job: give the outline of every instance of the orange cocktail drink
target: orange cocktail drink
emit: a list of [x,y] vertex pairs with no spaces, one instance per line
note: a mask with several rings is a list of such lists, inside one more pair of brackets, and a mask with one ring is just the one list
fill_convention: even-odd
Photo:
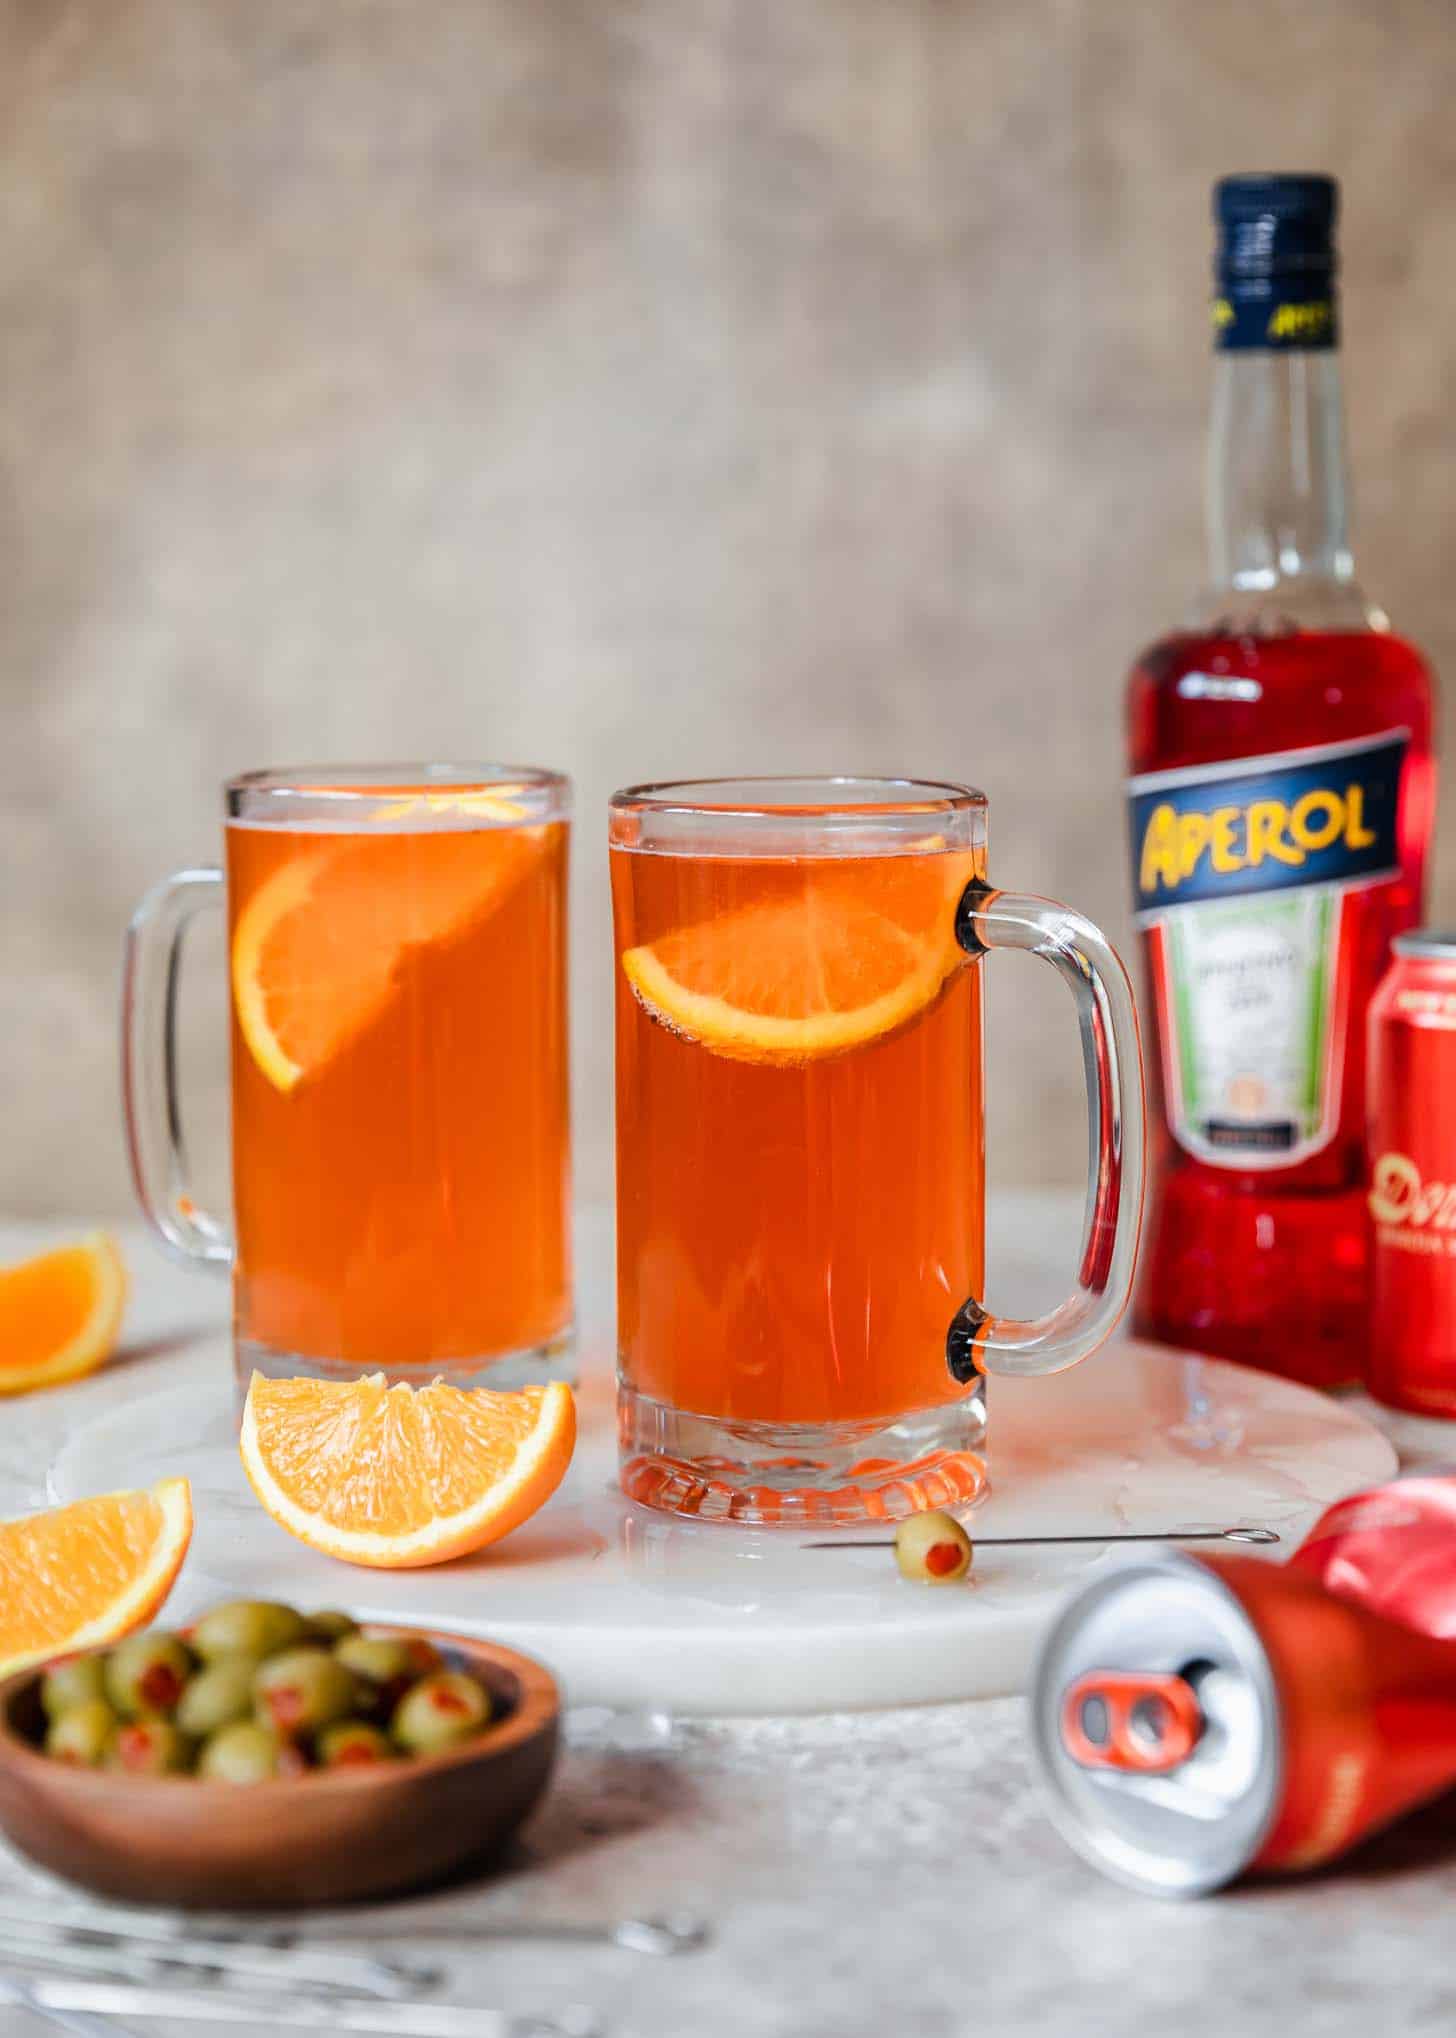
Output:
[[974,1497],[982,1482],[980,1397],[946,1367],[947,1328],[964,1298],[982,1291],[983,1143],[980,969],[955,938],[958,901],[985,866],[981,803],[943,788],[794,788],[753,781],[741,787],[656,789],[614,801],[611,863],[616,936],[619,1331],[624,1480],[630,1493],[658,1505],[758,1521],[800,1512],[854,1515],[866,1477],[929,1481],[922,1503]]
[[566,784],[549,773],[410,779],[389,774],[256,775],[229,788],[227,874],[232,1012],[235,1325],[240,1367],[279,1372],[383,1369],[501,1382],[505,1362],[522,1360],[534,1379],[570,1336],[569,1175],[565,985]]

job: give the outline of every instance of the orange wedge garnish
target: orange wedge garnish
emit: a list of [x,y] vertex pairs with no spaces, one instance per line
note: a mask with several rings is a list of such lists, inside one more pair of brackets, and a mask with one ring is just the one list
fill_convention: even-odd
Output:
[[841,863],[805,861],[778,875],[774,895],[672,931],[622,953],[622,967],[640,1003],[673,1031],[725,1057],[773,1065],[796,1065],[851,1049],[892,1032],[927,1007],[966,957],[954,938],[956,904],[974,872],[970,857],[948,853]]
[[147,1624],[165,1599],[186,1555],[192,1529],[190,1491],[187,1480],[172,1477],[147,1490],[119,1491],[0,1524],[0,1676],[56,1656],[107,1644]]
[[319,848],[283,863],[254,893],[239,915],[232,942],[232,980],[239,1027],[257,1064],[277,1089],[286,1092],[350,1041],[387,1002],[407,949],[447,939],[495,908],[541,850],[543,831],[500,827],[341,838],[319,835]]
[[275,1380],[253,1373],[239,1442],[244,1469],[263,1507],[276,1523],[313,1548],[346,1561],[386,1569],[419,1567],[446,1561],[499,1540],[540,1508],[558,1486],[570,1462],[576,1436],[572,1391],[562,1383],[507,1392],[457,1389],[438,1381],[425,1387],[386,1386],[383,1374],[340,1385],[308,1379]]
[[99,1367],[113,1351],[119,1333],[126,1293],[126,1275],[119,1248],[111,1237],[97,1231],[72,1244],[0,1269],[0,1394],[13,1394],[77,1378]]

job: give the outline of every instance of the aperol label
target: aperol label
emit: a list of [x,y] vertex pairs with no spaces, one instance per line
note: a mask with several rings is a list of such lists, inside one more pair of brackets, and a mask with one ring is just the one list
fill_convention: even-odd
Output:
[[1174,905],[1353,882],[1368,883],[1396,873],[1398,858],[1396,829],[1401,773],[1411,737],[1401,729],[1357,741],[1144,775],[1129,784],[1135,911],[1144,922]]
[[1149,952],[1163,1054],[1164,1093],[1170,1130],[1184,1149],[1213,1166],[1286,1167],[1326,1146],[1337,1129],[1350,988],[1341,939],[1346,892],[1392,881],[1399,875],[1397,824],[1409,730],[1399,729],[1348,742],[1149,774],[1131,780],[1128,792],[1136,917],[1150,931]]

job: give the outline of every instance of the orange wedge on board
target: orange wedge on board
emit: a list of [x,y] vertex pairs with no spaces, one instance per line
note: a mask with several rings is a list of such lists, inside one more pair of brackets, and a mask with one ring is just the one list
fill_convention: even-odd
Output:
[[277,1090],[288,1091],[354,1037],[387,1001],[406,950],[447,939],[493,909],[541,851],[544,830],[500,827],[342,837],[318,836],[318,848],[289,858],[246,900],[233,931],[231,969],[238,1024],[255,1061]]
[[193,1522],[189,1484],[174,1477],[145,1490],[120,1491],[0,1524],[0,1676],[30,1665],[108,1643],[146,1625],[166,1598],[187,1553]]
[[311,1547],[349,1562],[388,1570],[428,1566],[474,1551],[503,1537],[540,1508],[560,1484],[573,1454],[576,1424],[572,1391],[562,1383],[508,1392],[457,1389],[438,1381],[422,1387],[387,1386],[383,1374],[337,1385],[308,1379],[272,1380],[253,1373],[239,1442],[244,1469],[261,1504],[274,1521]]
[[14,1394],[75,1379],[96,1369],[112,1354],[119,1333],[126,1295],[126,1273],[119,1249],[112,1237],[97,1231],[71,1244],[0,1269],[0,1394]]
[[626,949],[621,965],[639,1001],[671,1030],[725,1057],[771,1065],[794,1066],[861,1046],[899,1028],[934,1001],[947,979],[967,958],[955,940],[955,906],[974,873],[970,857],[947,853],[930,856],[883,858],[879,869],[807,860],[795,868],[789,889],[780,884],[772,896],[667,932],[653,942]]

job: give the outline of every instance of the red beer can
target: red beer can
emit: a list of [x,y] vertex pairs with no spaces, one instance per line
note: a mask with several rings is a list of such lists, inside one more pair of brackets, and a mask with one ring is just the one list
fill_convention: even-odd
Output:
[[1368,1206],[1371,1223],[1370,1329],[1367,1378],[1371,1394],[1387,1405],[1429,1415],[1456,1417],[1456,934],[1419,930],[1395,937],[1394,960],[1371,1002],[1368,1018]]
[[[1170,1550],[1126,1560],[1080,1591],[1061,1612],[1040,1653],[1031,1693],[1032,1735],[1053,1818],[1076,1851],[1112,1877],[1150,1893],[1187,1897],[1215,1890],[1243,1874],[1305,1871],[1334,1859],[1400,1815],[1456,1784],[1456,1644],[1387,1618],[1323,1582],[1338,1573],[1348,1532],[1288,1568],[1247,1557],[1199,1558]],[[1449,1509],[1425,1538],[1444,1564],[1423,1597],[1449,1609],[1456,1551]],[[1397,1485],[1361,1499],[1367,1525],[1400,1504]],[[1369,1554],[1370,1536],[1356,1524],[1355,1542]],[[1366,1565],[1376,1585],[1385,1566]]]

